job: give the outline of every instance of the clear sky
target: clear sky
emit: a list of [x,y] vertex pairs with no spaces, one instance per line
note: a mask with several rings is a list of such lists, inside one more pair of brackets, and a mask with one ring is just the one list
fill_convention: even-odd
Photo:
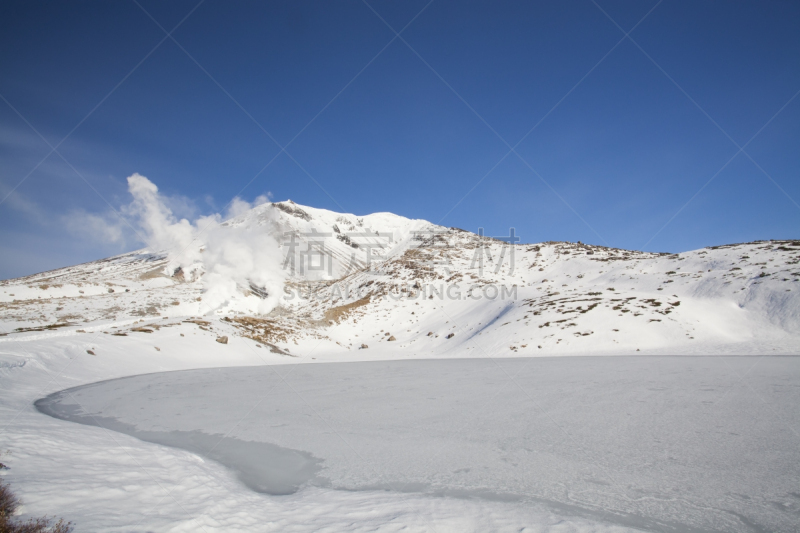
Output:
[[263,194],[307,205],[359,214],[386,211],[491,235],[505,235],[512,226],[524,242],[567,240],[654,251],[683,251],[711,245],[774,238],[800,238],[800,1],[639,1],[583,0],[551,2],[342,0],[245,2],[120,1],[42,2],[27,0],[0,3],[0,278],[9,278],[103,257],[143,246],[102,228],[114,211],[130,201],[124,179],[136,171],[156,183],[180,215],[193,216],[221,211],[237,195],[249,201]]

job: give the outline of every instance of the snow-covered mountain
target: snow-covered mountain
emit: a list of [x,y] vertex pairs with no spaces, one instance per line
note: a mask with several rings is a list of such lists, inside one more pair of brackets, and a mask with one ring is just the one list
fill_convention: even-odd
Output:
[[[358,216],[302,206],[290,201],[262,204],[222,224],[217,235],[269,234],[273,248],[258,250],[272,257],[276,283],[225,277],[225,269],[209,266],[212,258],[200,240],[194,264],[176,263],[176,250],[142,250],[94,262],[0,282],[1,335],[7,340],[29,337],[79,335],[88,331],[104,331],[121,344],[164,328],[191,325],[211,343],[224,336],[292,355],[378,349],[403,356],[495,356],[647,352],[706,353],[800,352],[800,241],[768,241],[712,247],[678,254],[653,254],[562,241],[522,245],[386,213]],[[236,285],[234,296],[210,303],[208,276],[210,271]],[[220,248],[228,264],[237,264],[236,247]],[[258,303],[269,300],[268,313]]]
[[[797,503],[791,490],[797,460],[791,427],[793,358],[532,358],[536,356],[642,354],[797,354],[800,350],[800,241],[768,241],[708,248],[674,255],[636,252],[568,242],[518,244],[385,213],[358,217],[284,202],[259,205],[225,222],[179,220],[152,198],[158,189],[142,178],[132,207],[141,235],[160,246],[0,283],[0,420],[5,478],[24,499],[27,513],[63,516],[87,531],[187,531],[286,531],[430,531],[429,525],[452,531],[602,531],[753,530],[791,531]],[[277,446],[323,467],[330,484],[311,482],[295,494],[276,498],[251,491],[235,474],[260,468]],[[51,393],[68,401],[64,412],[82,415],[100,428],[45,416],[33,406]],[[94,383],[101,391],[94,406],[74,388]],[[180,434],[190,435],[194,448],[173,439]],[[141,439],[122,426],[150,434]]]

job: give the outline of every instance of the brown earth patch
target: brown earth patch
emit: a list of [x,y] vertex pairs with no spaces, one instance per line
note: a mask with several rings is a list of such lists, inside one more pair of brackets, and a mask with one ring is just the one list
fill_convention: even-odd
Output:
[[371,295],[364,296],[365,297],[351,303],[340,306],[334,307],[325,311],[324,318],[325,322],[333,322],[338,323],[347,318],[348,315],[356,309],[364,306],[370,303]]

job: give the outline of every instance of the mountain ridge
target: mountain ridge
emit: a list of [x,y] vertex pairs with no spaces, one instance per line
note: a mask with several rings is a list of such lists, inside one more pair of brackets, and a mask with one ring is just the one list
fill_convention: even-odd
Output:
[[[274,276],[267,284],[224,278],[236,287],[220,305],[210,304],[209,271],[221,277],[225,270],[205,263],[204,243],[194,263],[177,267],[170,252],[143,249],[96,261],[0,282],[0,305],[3,309],[2,334],[8,339],[36,334],[71,334],[91,327],[119,337],[135,335],[144,322],[153,331],[177,319],[209,322],[200,326],[214,335],[245,339],[285,354],[319,345],[321,350],[354,351],[364,346],[414,355],[439,356],[470,351],[474,356],[615,353],[658,350],[692,353],[768,349],[796,353],[800,344],[800,301],[797,289],[800,278],[800,241],[788,240],[722,245],[676,254],[631,251],[581,243],[555,242],[512,244],[497,239],[387,213],[358,216],[309,207],[289,201],[262,204],[219,224],[224,235],[269,235],[274,248],[258,250],[268,256]],[[235,248],[212,253],[235,254],[225,261],[236,263]]]

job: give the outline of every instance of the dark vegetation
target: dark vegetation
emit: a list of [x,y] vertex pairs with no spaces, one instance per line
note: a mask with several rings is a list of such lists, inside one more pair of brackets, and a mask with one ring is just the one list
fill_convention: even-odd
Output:
[[55,521],[46,517],[34,518],[23,522],[12,519],[14,513],[20,504],[19,500],[12,492],[9,485],[0,483],[0,533],[69,533],[73,530],[71,522],[65,522],[61,519]]

